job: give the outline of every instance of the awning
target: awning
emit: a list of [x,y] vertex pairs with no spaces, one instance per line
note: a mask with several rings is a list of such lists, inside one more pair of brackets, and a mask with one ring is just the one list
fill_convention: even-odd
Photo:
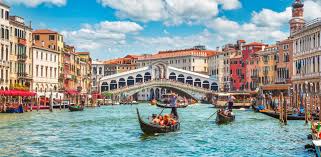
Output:
[[65,93],[69,95],[76,95],[80,93],[76,90],[66,90],[66,92]]
[[24,96],[22,97],[35,96],[36,94],[36,93],[31,91],[15,90],[4,90],[6,91],[1,90],[0,93],[0,95],[5,96]]
[[289,88],[290,86],[291,88],[291,84],[273,84],[269,85],[266,85],[262,86],[262,90],[270,90],[268,91],[277,90],[288,90]]

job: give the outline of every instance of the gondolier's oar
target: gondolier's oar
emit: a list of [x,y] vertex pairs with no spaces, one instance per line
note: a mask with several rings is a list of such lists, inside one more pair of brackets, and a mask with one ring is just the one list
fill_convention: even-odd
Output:
[[163,108],[161,112],[158,114],[161,115],[165,108]]
[[207,119],[209,119],[216,114],[219,110],[218,110]]

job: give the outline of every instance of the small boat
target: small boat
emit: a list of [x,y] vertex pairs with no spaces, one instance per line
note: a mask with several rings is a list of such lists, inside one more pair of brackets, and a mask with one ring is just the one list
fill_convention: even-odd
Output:
[[[287,116],[287,120],[305,120],[305,115],[303,114],[288,114]],[[280,114],[277,112],[272,111],[260,110],[260,113],[262,113],[269,116],[274,118],[279,119]],[[314,119],[316,119],[319,117],[313,116]]]
[[217,112],[216,123],[218,124],[222,124],[231,122],[235,120],[235,115],[228,116],[226,115],[222,112]]
[[186,108],[188,106],[190,105],[178,105],[175,107],[170,106],[170,104],[161,104],[157,103],[156,106],[162,108]]
[[69,106],[69,108],[70,112],[81,111],[85,110],[84,109],[84,107],[82,106]]
[[[149,123],[144,121],[141,117],[138,109],[135,110],[137,110],[137,114],[141,130],[146,134],[150,134],[148,135],[159,133],[166,133],[178,131],[180,128],[180,123],[178,117],[177,119],[177,123],[175,125],[169,126],[161,126]],[[173,113],[173,108],[172,111]]]
[[132,101],[131,104],[140,104],[136,101]]
[[157,104],[157,100],[155,99],[154,99],[149,103],[152,105],[156,105]]

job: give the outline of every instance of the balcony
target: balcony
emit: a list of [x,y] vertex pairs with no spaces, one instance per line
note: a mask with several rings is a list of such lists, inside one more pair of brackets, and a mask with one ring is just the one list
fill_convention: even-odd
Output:
[[31,79],[27,73],[23,72],[21,73],[17,73],[18,80],[19,79]]
[[276,84],[284,84],[291,83],[291,79],[287,78],[276,78],[275,81]]
[[23,62],[25,62],[28,57],[26,56],[28,55],[18,55],[17,57],[18,61]]
[[256,75],[254,75],[252,76],[251,77],[252,80],[257,80],[258,78],[258,76]]
[[21,46],[22,45],[26,46],[27,44],[27,40],[22,38],[18,38],[18,42]]
[[263,71],[263,75],[268,75],[269,73],[269,71],[265,70],[267,71]]

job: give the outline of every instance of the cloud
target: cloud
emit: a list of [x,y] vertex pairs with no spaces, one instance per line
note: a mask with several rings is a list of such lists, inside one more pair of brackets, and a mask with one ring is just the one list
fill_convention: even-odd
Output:
[[[226,18],[220,18],[220,17],[208,22],[206,25],[209,28],[215,31],[215,34],[226,43],[234,42],[239,39],[244,39],[248,41],[254,41],[273,42],[285,39],[288,37],[288,33],[286,32],[281,31],[281,28],[282,24],[262,25],[261,26],[261,22],[257,22],[254,17],[252,22],[246,23],[241,24]],[[257,15],[252,15],[255,16]]]
[[219,11],[218,6],[222,4],[224,10],[237,9],[241,7],[241,3],[237,0],[181,0],[125,0],[98,0],[103,6],[112,8],[116,10],[116,15],[120,18],[127,18],[144,22],[155,21],[162,21],[166,25],[179,25],[183,23],[191,24],[198,23],[211,19],[216,16],[217,16]]
[[309,21],[314,19],[317,18],[321,17],[321,1],[319,0],[306,0],[304,3],[304,16],[306,21]]
[[288,23],[291,17],[292,13],[292,9],[291,7],[287,7],[285,11],[281,12],[276,12],[269,9],[262,9],[262,11],[258,12],[253,12],[252,15],[252,19],[251,19],[253,23],[259,26],[278,27]]
[[132,46],[136,46],[143,50],[143,52],[155,53],[160,50],[164,50],[183,49],[190,48],[192,47],[200,44],[205,45],[211,45],[211,43],[215,38],[212,33],[205,29],[203,32],[196,34],[185,36],[174,36],[154,37],[135,37],[135,41],[132,45]]
[[218,0],[219,3],[223,5],[223,9],[226,10],[232,10],[241,8],[242,6],[241,2],[238,0]]
[[44,4],[59,6],[60,7],[66,5],[67,1],[68,0],[3,0],[9,4],[22,4],[27,6],[28,7],[35,7],[39,5]]
[[110,50],[117,45],[122,45],[126,44],[126,40],[128,35],[134,35],[140,32],[143,28],[138,24],[133,22],[123,21],[109,22],[111,21],[104,21],[97,24],[92,25],[88,24],[84,24],[79,30],[71,31],[61,31],[68,43],[76,46],[80,50],[93,52],[95,56],[98,56],[97,52],[98,53],[106,52],[106,50]]

